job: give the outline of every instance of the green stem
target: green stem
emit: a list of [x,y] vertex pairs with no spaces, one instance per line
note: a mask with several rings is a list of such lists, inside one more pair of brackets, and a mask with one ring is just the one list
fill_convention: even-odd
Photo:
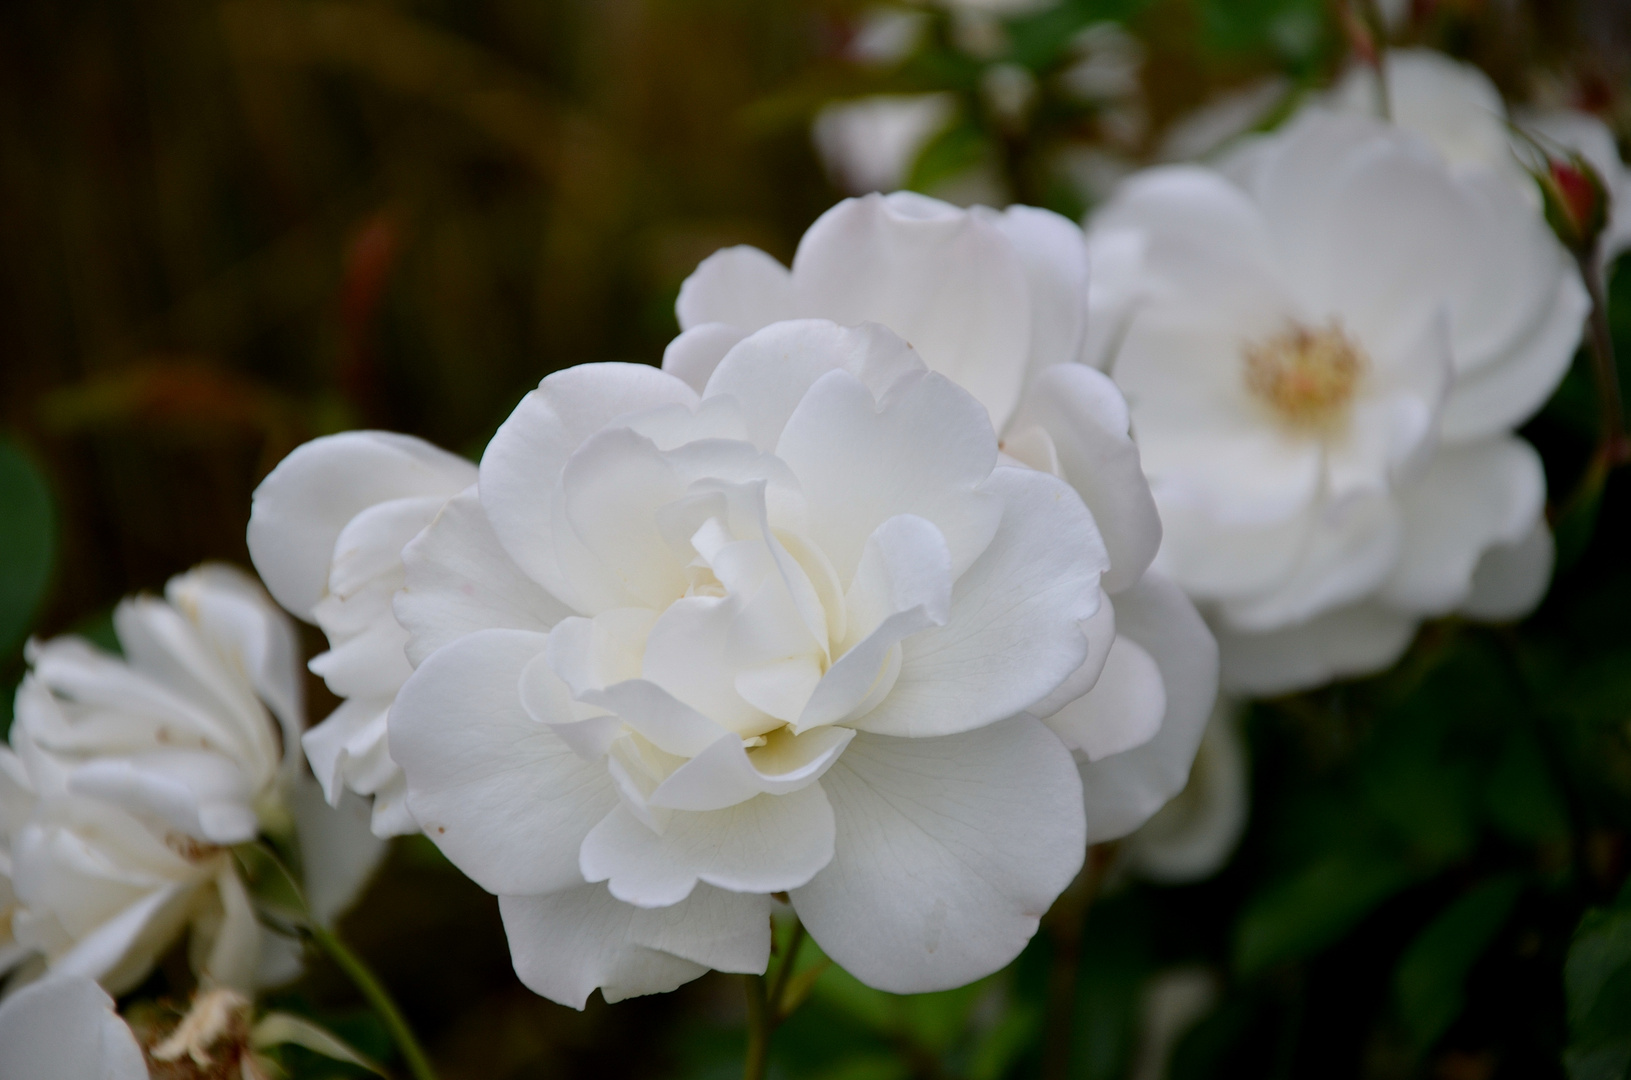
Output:
[[1587,327],[1587,335],[1597,386],[1601,419],[1599,455],[1610,469],[1624,463],[1631,455],[1631,448],[1626,439],[1622,399],[1607,312],[1607,306],[1602,276],[1594,244],[1592,250],[1579,253],[1577,261],[1591,304]]
[[348,947],[335,933],[313,921],[305,928],[310,937],[346,974],[384,1022],[415,1080],[438,1080],[428,1056],[390,994],[361,958]]
[[774,978],[756,975],[744,975],[747,1000],[748,1024],[748,1039],[744,1068],[744,1080],[762,1080],[768,1068],[768,1052],[771,1035],[793,1010],[787,1006],[786,995],[790,985],[799,951],[807,934],[802,923],[795,918],[786,949]]
[[774,1024],[766,992],[766,984],[763,976],[749,974],[744,976],[748,1016],[748,1037],[743,1074],[744,1080],[763,1080],[767,1072],[769,1040]]
[[294,928],[313,942],[335,962],[359,990],[385,1024],[415,1080],[439,1080],[428,1056],[392,997],[364,961],[345,944],[334,931],[324,926],[313,916],[303,886],[271,843],[255,842],[244,846],[266,858],[282,877],[300,908]]
[[1056,902],[1048,917],[1053,956],[1049,973],[1043,1055],[1041,1074],[1043,1080],[1069,1080],[1073,1044],[1074,1017],[1079,974],[1081,944],[1085,922],[1113,856],[1113,844],[1100,844],[1089,849],[1083,870]]
[[787,950],[768,1000],[770,1008],[772,1026],[777,1025],[786,1018],[785,1001],[785,993],[793,974],[797,955],[806,935],[802,922],[795,919]]

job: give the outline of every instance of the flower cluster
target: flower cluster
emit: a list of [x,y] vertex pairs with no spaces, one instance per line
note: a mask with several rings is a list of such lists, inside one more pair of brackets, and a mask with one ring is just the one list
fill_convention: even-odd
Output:
[[958,986],[1007,964],[1081,865],[1086,844],[1126,835],[1182,789],[1214,699],[1217,655],[1209,633],[1181,591],[1147,571],[1161,532],[1120,394],[1078,357],[1086,336],[1086,241],[1073,223],[1038,210],[966,211],[913,195],[844,202],[810,228],[791,271],[751,248],[716,253],[686,282],[664,370],[597,363],[550,375],[497,432],[476,470],[421,443],[375,432],[329,437],[292,454],[256,493],[250,548],[274,595],[327,630],[333,648],[313,664],[348,701],[305,741],[332,798],[345,786],[376,796],[376,830],[390,793],[457,866],[499,897],[518,972],[536,991],[579,1007],[597,986],[608,999],[670,988],[707,970],[764,971],[772,898],[783,896],[826,952],[867,983],[903,992]]
[[[1538,604],[1553,569],[1542,463],[1516,432],[1557,387],[1579,343],[1599,260],[1631,244],[1631,217],[1604,200],[1629,184],[1606,134],[1573,114],[1521,113],[1513,136],[1484,77],[1432,53],[1400,52],[1386,68],[1397,124],[1367,114],[1375,73],[1359,69],[1274,131],[1229,140],[1209,164],[1163,165],[1131,175],[1084,226],[1037,207],[968,208],[907,191],[845,199],[809,226],[788,266],[751,246],[715,251],[683,282],[662,366],[594,362],[550,374],[519,402],[475,463],[403,434],[358,430],[312,440],[281,461],[255,492],[246,541],[260,578],[207,564],[116,610],[117,656],[74,636],[32,643],[0,772],[0,972],[51,976],[0,1007],[0,1072],[68,1061],[120,1077],[224,1043],[246,1077],[278,1039],[361,1061],[295,1018],[253,1020],[253,992],[299,971],[298,942],[268,926],[244,870],[247,845],[296,846],[314,934],[359,890],[389,837],[419,833],[497,900],[518,976],[537,993],[570,1006],[670,990],[709,971],[765,973],[774,911],[791,911],[825,953],[868,986],[904,994],[963,986],[1012,962],[1097,844],[1121,840],[1119,868],[1161,883],[1204,878],[1226,859],[1245,827],[1250,783],[1235,696],[1281,694],[1388,667],[1430,617],[1514,620]],[[904,174],[911,143],[948,122],[947,102],[927,98],[828,117],[817,132],[863,188]],[[184,939],[203,993],[165,1040],[137,1039],[105,996],[131,990]],[[1104,32],[1076,40],[1081,93],[1129,97],[1141,54]],[[342,704],[307,730],[295,627],[278,607],[320,628],[330,647],[309,663]],[[1525,172],[1513,155],[1552,142],[1590,168]],[[972,33],[1008,4],[967,2],[957,24]],[[1565,246],[1547,223],[1560,198],[1582,238]],[[57,1012],[50,1044],[7,1036]]]

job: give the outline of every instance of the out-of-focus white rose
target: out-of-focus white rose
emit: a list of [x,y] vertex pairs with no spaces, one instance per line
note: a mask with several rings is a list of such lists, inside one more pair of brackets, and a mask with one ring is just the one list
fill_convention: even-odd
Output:
[[361,430],[315,439],[288,455],[255,491],[247,537],[250,554],[271,595],[291,613],[322,628],[332,647],[309,665],[344,702],[331,715],[304,735],[303,747],[331,805],[338,806],[346,789],[373,798],[373,830],[382,837],[419,831],[404,802],[401,771],[389,757],[385,716],[397,691],[412,671],[403,649],[407,636],[392,614],[391,600],[402,581],[401,549],[431,521],[448,499],[475,483],[476,466],[423,441],[394,433]]
[[876,95],[827,105],[817,114],[811,130],[815,146],[834,185],[855,194],[897,188],[906,182],[917,159],[929,142],[952,121],[957,109],[954,96],[948,93],[897,95]]
[[1539,407],[1560,379],[1579,340],[1587,299],[1566,253],[1511,186],[1487,171],[1458,172],[1415,135],[1362,117],[1311,108],[1280,133],[1258,140],[1222,173],[1188,165],[1153,169],[1130,180],[1090,229],[1098,325],[1089,348],[1125,391],[1165,531],[1158,565],[1205,605],[1222,648],[1225,687],[1252,693],[1280,692],[1384,667],[1403,652],[1421,618],[1461,610],[1493,618],[1514,618],[1537,602],[1549,578],[1551,547],[1542,517],[1545,483],[1537,455],[1509,431]]
[[79,977],[57,977],[32,984],[7,997],[0,1007],[0,1075],[9,1080],[148,1080],[149,1074],[141,1047],[128,1025],[116,1012],[112,999],[90,979]]
[[[762,971],[767,960],[769,895],[783,891],[822,949],[866,983],[902,993],[958,986],[1007,964],[1081,865],[1085,843],[1121,806],[1084,821],[1082,784],[1068,748],[1028,711],[1054,716],[1104,769],[1154,742],[1161,713],[1122,707],[1184,633],[1156,616],[1148,650],[1116,640],[1099,584],[1113,558],[1078,495],[1052,474],[1003,462],[984,408],[887,329],[798,318],[744,335],[712,365],[701,394],[676,376],[635,365],[594,364],[551,375],[522,403],[486,449],[477,490],[458,496],[406,551],[407,581],[395,604],[417,666],[390,715],[390,736],[417,820],[454,863],[499,897],[519,975],[539,993],[579,1007],[597,985],[608,999],[669,989],[707,970]],[[1077,709],[1074,700],[1099,682],[1123,689]],[[1145,609],[1183,602],[1157,587]],[[1127,778],[1125,802],[1143,796],[1148,784]],[[1165,769],[1171,750],[1131,769]]]
[[[804,234],[790,269],[752,247],[727,248],[707,258],[682,287],[677,310],[683,333],[668,348],[663,367],[703,389],[725,350],[747,333],[782,318],[813,315],[851,324],[877,321],[909,341],[930,368],[957,381],[984,404],[1010,458],[1065,479],[1085,501],[1108,548],[1111,563],[1101,615],[1117,634],[1110,664],[1093,691],[1066,708],[1063,697],[1032,710],[1049,721],[1079,753],[1093,841],[1118,838],[1143,822],[1183,786],[1216,691],[1216,650],[1194,609],[1168,581],[1145,571],[1160,542],[1161,527],[1132,441],[1126,404],[1109,380],[1079,361],[1087,340],[1087,254],[1081,229],[1060,216],[1031,207],[962,210],[916,194],[900,193],[844,201],[825,214]],[[1140,716],[1153,737],[1133,751],[1109,756],[1070,733],[1071,717],[1099,710]]]
[[854,63],[870,67],[889,67],[906,59],[917,47],[927,30],[931,19],[929,11],[890,7],[878,7],[863,13],[843,51],[844,57]]
[[1057,77],[1061,89],[1073,97],[1086,102],[1113,102],[1138,96],[1142,88],[1141,80],[1146,51],[1142,42],[1116,22],[1101,22],[1085,27],[1072,38],[1069,48],[1073,58]]
[[[1564,106],[1514,108],[1509,122],[1507,109],[1496,87],[1479,68],[1426,48],[1389,50],[1385,66],[1393,118],[1397,125],[1426,137],[1456,170],[1488,170],[1502,176],[1518,190],[1538,214],[1542,205],[1530,167],[1536,166],[1537,149],[1553,155],[1571,151],[1581,154],[1600,175],[1611,198],[1610,217],[1599,246],[1605,265],[1631,247],[1631,172],[1621,159],[1613,133],[1597,116]],[[1355,66],[1330,95],[1335,107],[1363,113],[1374,112],[1376,75],[1369,67]]]
[[1127,871],[1141,878],[1163,884],[1181,884],[1203,880],[1218,872],[1229,861],[1245,830],[1250,806],[1250,780],[1247,750],[1233,705],[1220,701],[1209,722],[1184,789],[1120,845],[1119,854]]
[[264,825],[281,830],[288,823],[285,797],[300,769],[299,757],[281,752],[300,737],[302,698],[293,628],[250,577],[226,565],[207,564],[170,580],[163,599],[143,595],[122,601],[112,619],[124,656],[114,657],[73,636],[28,644],[29,673],[19,690],[11,740],[34,790],[41,797],[70,794],[95,798],[134,812],[160,815],[170,829],[210,844],[232,844],[253,838]]
[[[149,1056],[163,1076],[231,1077],[235,1080],[269,1080],[284,1073],[262,1051],[281,1044],[295,1044],[328,1057],[379,1072],[379,1068],[327,1031],[299,1016],[273,1012],[255,1020],[252,1000],[233,989],[218,986],[201,990],[173,1030],[155,1032],[143,1026],[140,1037],[117,1012],[113,1001],[95,981],[83,976],[55,974],[10,994],[0,1006],[0,1076],[10,1080],[149,1080]],[[144,1054],[143,1039],[152,1040]]]
[[245,988],[288,978],[299,970],[295,944],[260,927],[229,847],[268,832],[312,840],[307,881],[328,915],[354,895],[378,858],[378,843],[317,800],[297,754],[283,755],[299,734],[301,692],[292,626],[247,574],[210,564],[171,579],[164,600],[141,596],[121,603],[113,619],[125,656],[110,656],[71,636],[28,646],[31,669],[18,690],[10,750],[0,750],[0,792],[16,909],[11,921],[18,945],[42,956],[53,973],[92,977],[117,994],[139,983],[159,957],[190,929],[193,965],[215,983]]

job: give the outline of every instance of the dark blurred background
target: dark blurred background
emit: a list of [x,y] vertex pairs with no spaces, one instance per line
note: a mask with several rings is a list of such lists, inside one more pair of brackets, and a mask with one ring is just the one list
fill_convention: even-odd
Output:
[[[587,360],[659,361],[679,284],[700,259],[723,244],[752,243],[786,260],[807,225],[839,196],[813,151],[808,126],[821,104],[860,93],[930,89],[975,96],[982,64],[946,46],[943,16],[927,58],[880,71],[847,60],[864,8],[846,0],[9,0],[0,5],[0,431],[43,471],[57,506],[56,572],[34,627],[42,635],[98,625],[116,600],[207,558],[247,563],[244,534],[253,486],[292,447],[316,435],[359,426],[405,430],[474,457],[517,400],[550,371]],[[381,968],[453,1078],[730,1074],[739,1066],[738,987],[712,975],[682,993],[574,1014],[532,996],[513,979],[494,903],[419,841],[402,843],[347,932]],[[1069,61],[1069,43],[1085,26],[1120,20],[1143,42],[1140,128],[1121,137],[1120,155],[1151,155],[1172,120],[1215,94],[1273,72],[1313,87],[1328,79],[1350,50],[1338,9],[1319,0],[1070,0],[1014,23],[1014,42],[1039,80]],[[959,1038],[978,1029],[982,1047],[1033,1037],[1038,1016],[989,988],[893,1005],[837,983],[777,1038],[829,1080],[907,1076],[1005,1076],[1031,1059],[1013,1045],[958,1058]],[[1543,73],[1625,128],[1631,2],[1416,1],[1412,35],[1479,61],[1509,93],[1523,97]],[[1097,1030],[1082,1076],[1118,1076],[1130,1058],[1134,1005],[1153,926],[1182,925],[1195,940],[1226,932],[1193,917],[1211,901],[1111,901],[1085,945],[1103,979],[1084,990],[1084,1030]],[[1089,207],[1092,193],[1060,187],[1050,165],[1058,148],[1101,138],[1092,110],[1059,108],[1021,131],[974,128],[976,150],[994,150],[1006,191],[1075,214]],[[385,1050],[343,983],[321,965],[286,997],[291,1007],[316,1009],[363,1045]],[[1295,1002],[1303,984],[1268,980],[1252,993]],[[1317,1055],[1294,1070],[1295,1035],[1281,1075],[1321,1075]],[[23,661],[0,656],[0,689],[15,685]],[[1037,984],[1044,961],[1026,954],[1019,985]],[[1325,1075],[1386,1075],[1350,1059]],[[824,1063],[847,1014],[846,1053]],[[311,679],[314,718],[333,703]],[[1561,469],[1584,459],[1560,436]],[[1250,1009],[1234,1037],[1254,1039]]]

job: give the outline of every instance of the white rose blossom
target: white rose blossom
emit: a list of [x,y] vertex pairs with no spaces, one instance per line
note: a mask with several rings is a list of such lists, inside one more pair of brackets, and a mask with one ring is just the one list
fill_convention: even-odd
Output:
[[956,98],[948,93],[874,95],[828,104],[819,111],[812,124],[812,140],[830,178],[839,189],[855,193],[892,189],[906,183],[923,148],[956,117]]
[[1249,757],[1236,706],[1220,700],[1208,724],[1184,789],[1120,845],[1118,854],[1126,870],[1139,878],[1161,884],[1182,884],[1207,879],[1226,866],[1245,832],[1251,802]]
[[[1087,343],[1087,250],[1081,228],[1058,215],[1032,207],[964,210],[914,193],[843,200],[814,223],[799,244],[791,269],[750,246],[725,249],[707,258],[683,285],[676,309],[683,332],[667,349],[663,366],[701,391],[726,350],[745,335],[782,318],[821,317],[847,324],[877,322],[906,339],[929,367],[969,390],[987,409],[1008,459],[1057,475],[1073,486],[1091,512],[1111,559],[1100,616],[1113,652],[1092,691],[1049,720],[1077,753],[1082,769],[1092,843],[1121,837],[1139,825],[1183,787],[1216,692],[1216,646],[1194,610],[1170,581],[1146,570],[1160,543],[1161,528],[1130,432],[1126,403],[1108,378],[1078,361]],[[1093,762],[1118,748],[1089,745],[1070,729],[1070,716],[1098,709],[1140,715],[1140,746],[1103,769]],[[1035,711],[1044,717],[1083,690],[1074,683]]]
[[254,493],[247,537],[251,558],[272,596],[295,616],[320,626],[332,648],[309,665],[344,702],[327,718],[304,734],[303,747],[331,805],[338,806],[346,789],[373,798],[373,831],[381,838],[419,831],[405,804],[402,776],[387,748],[386,712],[411,669],[404,651],[407,635],[391,612],[391,600],[402,582],[401,550],[453,496],[476,482],[475,465],[411,436],[362,430],[317,439],[296,449],[270,473]]
[[[1572,151],[1581,154],[1600,175],[1610,196],[1609,219],[1600,241],[1600,257],[1606,265],[1631,247],[1631,173],[1621,159],[1615,135],[1601,119],[1581,110],[1558,106],[1519,106],[1509,114],[1497,88],[1480,69],[1428,48],[1390,49],[1385,66],[1393,122],[1428,139],[1457,172],[1490,171],[1508,180],[1539,215],[1542,204],[1536,183],[1526,166],[1535,165],[1536,147],[1551,155]],[[1352,69],[1331,94],[1332,105],[1364,114],[1374,110],[1376,77],[1369,67]]]
[[1493,619],[1515,618],[1536,604],[1550,576],[1551,544],[1542,516],[1546,485],[1537,454],[1509,430],[1537,410],[1559,381],[1579,340],[1588,301],[1566,253],[1513,187],[1490,173],[1455,171],[1419,137],[1366,118],[1309,108],[1284,130],[1250,144],[1223,173],[1193,166],[1152,169],[1133,178],[1091,224],[1095,333],[1088,352],[1125,391],[1165,531],[1158,565],[1205,605],[1222,648],[1224,686],[1247,693],[1283,692],[1386,667],[1405,649],[1420,619],[1455,612]]
[[[1145,605],[1148,651],[1117,659],[1100,583],[1112,561],[1092,517],[1069,486],[1043,472],[1002,462],[985,410],[886,329],[798,319],[741,335],[699,393],[678,377],[635,365],[594,364],[551,375],[518,408],[485,451],[477,486],[453,499],[404,553],[406,581],[395,606],[416,669],[389,712],[390,750],[405,772],[408,806],[433,842],[499,900],[518,973],[537,992],[579,1008],[597,986],[608,1000],[670,989],[708,970],[762,972],[767,961],[770,894],[785,893],[819,945],[864,981],[902,993],[961,985],[1009,962],[1080,866],[1088,836],[1127,830],[1179,787],[1198,734],[1161,730],[1127,690],[1072,709],[1096,678],[1136,686],[1158,657],[1193,647],[1195,628],[1162,616],[1183,598],[1155,586]],[[1036,709],[1091,748],[1103,778],[1088,801],[1070,750],[1027,710]]]
[[217,984],[246,988],[284,980],[299,971],[296,944],[261,927],[229,848],[266,832],[292,833],[303,842],[308,890],[316,913],[326,920],[355,895],[379,856],[378,843],[348,815],[324,807],[297,754],[283,754],[300,732],[301,689],[292,627],[251,578],[229,567],[208,564],[170,580],[164,600],[141,596],[123,601],[113,616],[124,657],[112,656],[73,636],[28,645],[29,672],[19,688],[9,750],[0,749],[0,796],[16,907],[11,922],[18,946],[39,955],[53,974],[84,974],[117,994],[137,985],[162,955],[188,930],[194,968]]

